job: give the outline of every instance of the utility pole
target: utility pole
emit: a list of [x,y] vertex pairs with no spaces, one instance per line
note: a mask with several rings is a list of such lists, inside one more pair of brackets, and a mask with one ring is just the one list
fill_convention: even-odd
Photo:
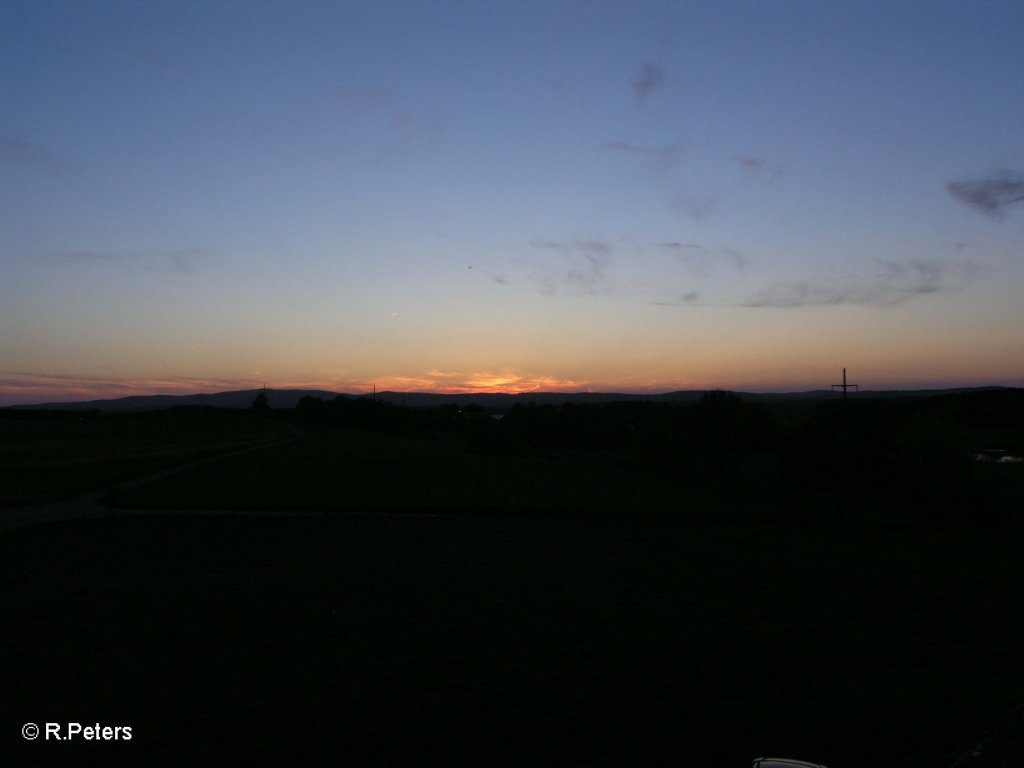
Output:
[[843,380],[842,384],[834,384],[830,387],[834,392],[837,388],[841,388],[843,392],[843,401],[846,402],[847,398],[848,389],[852,388],[859,391],[859,386],[855,384],[847,384],[847,377],[846,368],[843,368]]

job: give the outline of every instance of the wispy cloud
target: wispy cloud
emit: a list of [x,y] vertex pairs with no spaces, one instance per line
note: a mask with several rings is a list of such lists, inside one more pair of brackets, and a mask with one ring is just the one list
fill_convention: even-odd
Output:
[[386,89],[370,85],[355,87],[347,87],[339,89],[336,93],[336,101],[347,110],[358,113],[370,111],[377,109],[390,107],[394,102],[394,95]]
[[385,142],[376,151],[378,157],[389,159],[394,157],[399,148],[423,140],[432,141],[443,137],[446,130],[446,122],[438,111],[423,105],[411,106],[407,99],[401,99],[388,89],[374,85],[339,88],[334,95],[334,101],[345,113],[354,118],[375,122],[388,132],[380,134]]
[[667,240],[636,241],[630,238],[611,240],[593,238],[566,240],[534,239],[528,242],[530,251],[513,260],[519,273],[515,279],[481,270],[482,274],[503,285],[524,282],[545,295],[600,295],[676,304],[681,300],[691,302],[697,300],[702,282],[725,270],[744,271],[748,264],[747,258],[733,247]]
[[748,263],[747,258],[734,248],[727,246],[719,248],[717,252],[731,263],[738,269],[742,270],[746,268]]
[[512,281],[509,275],[502,272],[496,272],[483,266],[479,268],[470,264],[467,268],[468,271],[472,271],[475,275],[485,277],[489,279],[493,282],[499,285],[509,285]]
[[625,153],[657,158],[665,160],[671,160],[675,159],[685,150],[686,146],[685,142],[677,141],[665,146],[651,147],[636,145],[622,141],[613,141],[604,146],[608,149]]
[[901,262],[880,260],[881,273],[867,279],[850,278],[832,281],[798,281],[773,284],[758,291],[741,305],[752,307],[796,308],[805,306],[856,305],[883,307],[899,305],[921,295],[957,292],[965,287],[976,270],[976,266],[967,262],[955,263],[932,260],[909,260]]
[[946,185],[947,191],[959,201],[991,216],[997,216],[1003,213],[1004,209],[1013,204],[1024,201],[1024,175],[1006,169],[994,171],[988,177],[964,181],[952,181]]
[[672,201],[672,208],[682,217],[694,222],[699,222],[707,218],[718,206],[718,200],[708,196],[700,196],[683,193],[678,193]]
[[416,116],[399,111],[390,118],[390,127],[400,133],[408,135],[416,134],[433,135],[442,134],[445,130],[445,122],[441,117],[435,114],[430,114],[422,116]]
[[147,251],[96,251],[90,250],[52,251],[41,254],[47,259],[65,265],[131,265],[153,270],[186,275],[193,274],[196,270],[194,260],[211,254],[206,249],[197,248],[177,251],[151,250]]
[[169,253],[167,258],[174,271],[180,274],[190,274],[194,271],[194,267],[192,263],[184,254],[178,253]]
[[63,170],[65,164],[55,155],[47,149],[32,142],[8,136],[0,135],[0,167],[20,166],[34,168],[52,172]]
[[638,145],[626,141],[616,140],[603,145],[602,150],[622,157],[639,172],[643,174],[651,181],[661,187],[668,185],[670,189],[677,185],[678,168],[687,148],[687,143],[679,140],[666,145],[654,146]]
[[684,243],[671,241],[652,243],[654,247],[674,252],[677,260],[697,276],[707,276],[715,264],[724,262],[741,271],[747,267],[747,260],[741,253],[731,246],[723,246],[711,247],[696,243]]
[[701,295],[701,291],[697,290],[692,290],[680,294],[675,298],[671,300],[659,301],[652,302],[652,304],[660,306],[676,306],[692,304],[700,299]]
[[558,256],[557,261],[545,260],[534,265],[532,278],[544,293],[556,293],[567,288],[573,292],[589,294],[596,293],[603,282],[612,257],[612,247],[607,241],[599,240],[549,241],[545,240],[531,240],[529,244],[532,248],[550,252]]
[[[615,140],[602,145],[603,150],[634,158],[636,163],[646,170],[651,180],[668,192],[667,203],[678,215],[695,223],[703,221],[716,211],[720,201],[714,196],[707,194],[687,181],[677,170],[690,144],[682,139],[666,145],[641,145],[622,140]],[[785,172],[783,166],[754,155],[739,155],[732,158],[747,179],[764,178],[775,180]]]
[[615,141],[605,144],[603,149],[623,156],[634,158],[650,175],[652,179],[662,184],[670,180],[675,174],[677,167],[687,148],[686,142],[679,140],[670,144],[661,146],[648,146],[638,145],[623,141]]
[[641,66],[638,72],[631,81],[631,85],[638,104],[642,106],[650,92],[663,84],[665,80],[665,73],[663,68],[660,64],[650,61],[645,61]]
[[751,178],[766,175],[772,179],[776,179],[782,175],[784,171],[783,165],[776,163],[770,163],[765,159],[761,157],[750,155],[741,155],[733,158],[736,163],[742,168],[745,175]]
[[703,247],[693,243],[683,243],[676,241],[664,241],[662,242],[655,242],[650,244],[655,247],[675,250],[680,249],[698,249]]

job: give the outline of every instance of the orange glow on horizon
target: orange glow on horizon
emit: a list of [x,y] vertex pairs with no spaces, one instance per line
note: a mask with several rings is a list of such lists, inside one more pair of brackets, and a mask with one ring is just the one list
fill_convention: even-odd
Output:
[[[417,375],[353,376],[337,371],[310,378],[268,378],[142,377],[106,377],[35,373],[0,373],[0,406],[115,399],[132,396],[163,395],[183,396],[262,388],[311,390],[358,395],[372,392],[423,392],[441,394],[507,394],[591,392],[653,394],[682,390],[705,390],[718,388],[752,392],[794,392],[828,388],[835,377],[833,371],[805,371],[793,380],[721,376],[700,378],[688,376],[626,380],[618,377],[595,379],[564,378],[505,368],[497,371],[476,371],[469,373],[431,369]],[[940,376],[916,381],[906,380],[874,370],[869,380],[860,379],[861,389],[925,389],[962,386],[1000,385],[1021,386],[1018,382],[958,378],[945,384]]]
[[351,389],[353,384],[358,390],[368,390],[375,386],[378,391],[422,391],[443,394],[466,394],[499,393],[518,394],[545,391],[561,392],[580,391],[591,391],[590,383],[567,379],[529,374],[517,374],[506,370],[500,373],[476,372],[464,377],[460,374],[429,371],[422,376],[386,376],[372,381],[346,382],[346,388]]
[[261,388],[265,385],[271,389],[307,389],[350,394],[363,394],[371,391],[426,392],[441,394],[484,394],[488,393],[521,394],[536,392],[663,392],[681,388],[680,384],[671,383],[594,381],[574,379],[504,369],[500,371],[449,372],[433,369],[418,375],[393,375],[370,378],[334,375],[312,378],[269,379],[253,378],[154,377],[105,377],[23,373],[0,375],[0,405],[87,401],[151,395],[175,395],[182,396]]

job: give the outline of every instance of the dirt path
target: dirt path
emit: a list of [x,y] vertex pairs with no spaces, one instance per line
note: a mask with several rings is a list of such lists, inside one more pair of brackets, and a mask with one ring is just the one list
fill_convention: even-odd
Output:
[[[41,523],[64,520],[122,516],[131,514],[198,514],[184,511],[168,510],[139,510],[117,509],[100,505],[99,501],[110,489],[101,489],[71,498],[44,504],[0,509],[0,532]],[[292,435],[279,441],[251,446],[196,460],[117,484],[114,488],[120,490],[130,490],[180,473],[245,454],[280,446],[299,440],[305,435],[293,425],[286,424]],[[199,514],[219,514],[215,512],[203,512]]]

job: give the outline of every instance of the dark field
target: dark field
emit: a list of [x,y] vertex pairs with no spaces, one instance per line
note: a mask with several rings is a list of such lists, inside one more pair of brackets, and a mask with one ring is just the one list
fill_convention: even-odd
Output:
[[617,453],[593,451],[549,451],[538,454],[501,456],[467,453],[457,435],[390,434],[303,424],[304,440],[238,457],[117,494],[107,500],[116,507],[234,510],[318,510],[358,509],[460,512],[502,511],[512,513],[553,512],[695,512],[711,504],[720,509],[722,493],[756,506],[763,505],[764,483],[753,483],[771,457],[743,457],[731,467],[728,480],[692,482],[687,471],[666,473],[643,467]]
[[185,411],[172,414],[98,415],[75,413],[45,413],[7,412],[0,420],[0,507],[45,502],[111,486],[119,482],[204,456],[284,437],[289,434],[281,424],[228,414]]
[[[1024,568],[1018,541],[958,530],[839,530],[831,526],[721,525],[612,517],[578,518],[367,516],[333,518],[133,518],[53,524],[9,533],[0,540],[5,621],[2,629],[4,713],[14,764],[61,764],[62,755],[124,757],[136,764],[193,760],[230,764],[258,753],[333,756],[329,764],[673,764],[741,766],[764,752],[800,755],[835,766],[882,765],[941,766],[1020,699],[1024,678]],[[132,725],[131,744],[19,745],[11,728],[29,720]]]
[[[316,419],[297,420],[305,438],[108,496],[119,508],[298,510],[290,515],[133,515],[45,524],[0,534],[0,707],[0,765],[78,765],[83,758],[132,764],[243,764],[261,756],[297,764],[364,765],[653,765],[748,766],[753,756],[781,754],[842,766],[945,767],[1024,700],[1024,562],[1020,554],[1021,465],[949,464],[945,447],[918,457],[897,440],[892,454],[911,466],[866,464],[853,477],[806,452],[813,474],[793,467],[793,433],[821,440],[876,435],[841,425],[828,432],[783,422],[769,439],[743,450],[663,441],[660,422],[641,424],[626,446],[565,445],[565,437],[489,433],[474,443],[469,428],[373,430]],[[17,735],[22,722],[132,725],[131,743],[29,744]],[[217,426],[218,444],[286,435],[283,420],[238,417],[239,432]],[[930,441],[959,431],[920,419],[910,424]],[[209,451],[203,427],[177,444]],[[922,478],[950,502],[936,505]],[[945,478],[922,473],[935,466],[948,468]]]

